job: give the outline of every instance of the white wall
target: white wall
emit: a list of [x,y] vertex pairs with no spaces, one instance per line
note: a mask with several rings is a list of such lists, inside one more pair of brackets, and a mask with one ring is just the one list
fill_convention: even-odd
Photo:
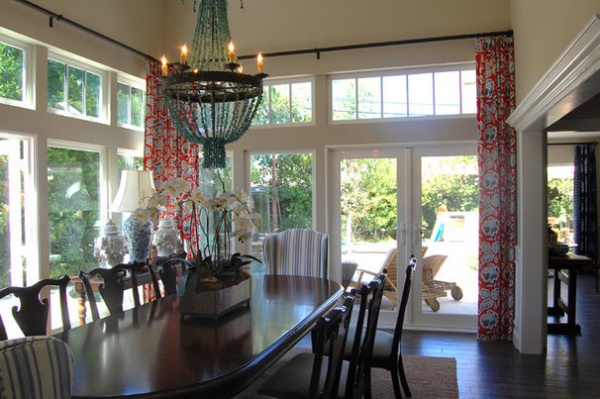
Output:
[[511,0],[511,21],[515,34],[516,91],[518,104],[526,96],[542,76],[595,14],[600,14],[600,0],[578,0],[574,1],[554,0]]

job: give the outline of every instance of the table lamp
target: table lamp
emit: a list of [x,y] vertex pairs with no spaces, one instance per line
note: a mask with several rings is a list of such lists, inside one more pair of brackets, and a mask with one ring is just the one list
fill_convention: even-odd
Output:
[[[111,212],[134,212],[137,208],[144,207],[150,197],[154,194],[155,190],[152,171],[128,170],[123,170],[121,176],[121,181],[115,198],[111,206]],[[153,230],[153,225],[151,221],[145,221],[137,219],[133,213],[124,221],[124,234],[128,242],[130,257],[130,261],[135,262],[147,262],[150,252],[150,248]]]

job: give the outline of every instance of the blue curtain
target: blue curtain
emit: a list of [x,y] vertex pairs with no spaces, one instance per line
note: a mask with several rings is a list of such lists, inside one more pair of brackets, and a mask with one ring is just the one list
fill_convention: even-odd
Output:
[[574,238],[577,245],[575,253],[587,256],[597,261],[598,255],[597,203],[596,172],[595,144],[583,144],[575,146],[574,164],[575,168],[574,175]]

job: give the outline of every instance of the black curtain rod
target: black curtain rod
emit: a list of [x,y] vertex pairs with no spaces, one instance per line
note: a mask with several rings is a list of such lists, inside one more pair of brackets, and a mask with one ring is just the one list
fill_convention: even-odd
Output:
[[[361,49],[377,47],[392,46],[423,43],[457,40],[475,38],[489,36],[513,36],[513,30],[508,30],[506,31],[457,35],[437,37],[410,39],[393,41],[369,43],[350,45],[328,47],[277,52],[262,54],[266,57],[272,57],[285,56],[316,53],[317,59],[320,59],[320,54],[326,52]],[[237,58],[240,59],[248,59],[256,57],[256,55],[244,55]]]
[[[505,31],[457,35],[449,36],[424,38],[360,44],[308,49],[277,52],[262,54],[266,57],[275,57],[315,53],[318,59],[320,59],[320,54],[326,52],[361,49],[367,48],[413,44],[444,41],[457,40],[490,36],[513,36],[513,30]],[[48,16],[49,18],[49,26],[53,28],[53,21],[56,20],[70,25],[128,50],[145,58],[159,63],[159,60],[132,47],[82,25],[61,15],[33,3],[27,0],[14,0]],[[237,58],[241,60],[254,58],[257,55],[244,55]]]
[[161,61],[152,56],[144,53],[123,43],[109,37],[82,25],[61,15],[35,4],[27,0],[14,0],[20,3],[49,16],[49,25],[52,29],[54,20],[62,22],[84,31],[90,34],[112,43],[118,46],[128,50],[147,59],[152,60],[158,63]]
[[594,141],[590,142],[567,142],[553,143],[549,143],[546,145],[550,146],[571,145],[569,146],[580,145],[590,145],[588,144],[598,145],[598,143],[597,141]]

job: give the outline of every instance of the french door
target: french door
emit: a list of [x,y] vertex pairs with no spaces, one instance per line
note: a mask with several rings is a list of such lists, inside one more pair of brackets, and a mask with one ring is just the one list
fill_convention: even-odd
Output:
[[32,174],[32,160],[30,156],[32,152],[32,140],[13,135],[0,134],[0,183],[3,188],[0,192],[0,288],[12,285],[21,286],[35,282],[39,279],[37,238],[35,217],[37,206]]
[[386,267],[398,290],[397,294],[391,291],[384,299],[380,317],[381,326],[393,326],[404,280],[405,267],[413,254],[419,259],[405,325],[423,329],[474,331],[476,327],[477,289],[477,246],[478,234],[476,145],[467,145],[376,147],[356,149],[331,150],[330,188],[329,200],[331,233],[330,256],[333,265],[341,265],[337,276],[343,282],[356,285],[360,279],[367,281]]

